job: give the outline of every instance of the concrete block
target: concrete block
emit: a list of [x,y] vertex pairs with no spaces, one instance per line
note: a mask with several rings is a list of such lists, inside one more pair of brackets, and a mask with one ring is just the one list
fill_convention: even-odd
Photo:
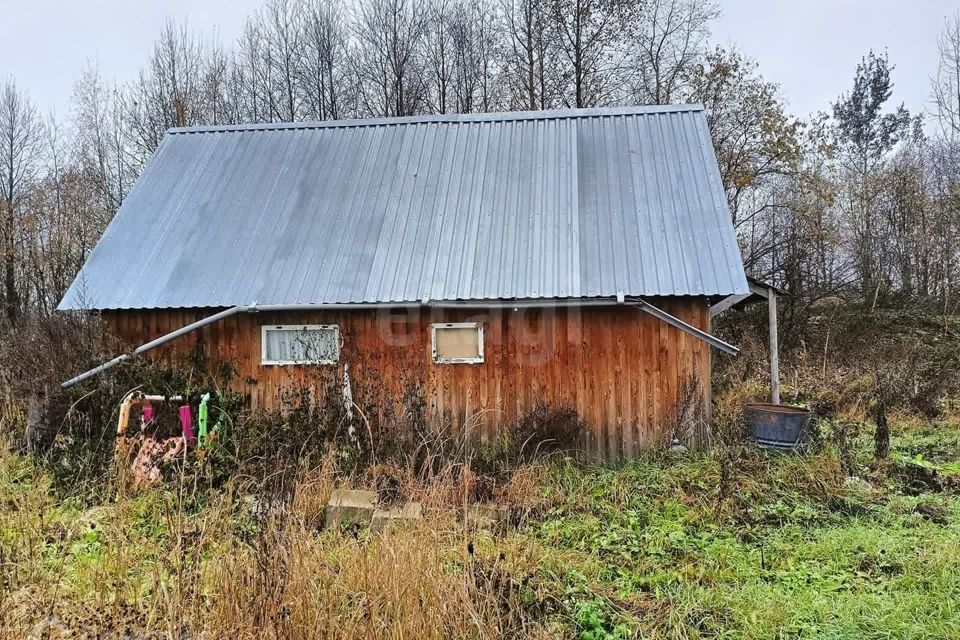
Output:
[[337,527],[343,524],[349,524],[370,525],[377,507],[377,494],[372,491],[345,489],[337,489],[332,492],[331,497],[326,509],[325,524],[328,528]]
[[385,531],[388,527],[398,524],[405,523],[422,518],[423,512],[423,507],[421,502],[408,502],[403,505],[398,507],[387,509],[378,509],[374,512],[370,526],[371,532],[377,533]]
[[492,529],[506,524],[509,519],[509,507],[498,505],[491,503],[481,503],[468,506],[465,515],[466,520],[469,526],[481,529]]

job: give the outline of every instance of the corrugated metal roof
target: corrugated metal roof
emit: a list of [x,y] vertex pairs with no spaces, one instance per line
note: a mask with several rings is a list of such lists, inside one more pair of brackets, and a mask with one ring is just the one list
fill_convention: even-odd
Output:
[[405,118],[314,123],[173,129],[169,132],[62,301],[61,309],[213,307],[247,304],[301,304],[586,297],[731,294],[748,292],[747,285],[703,111],[695,105]]

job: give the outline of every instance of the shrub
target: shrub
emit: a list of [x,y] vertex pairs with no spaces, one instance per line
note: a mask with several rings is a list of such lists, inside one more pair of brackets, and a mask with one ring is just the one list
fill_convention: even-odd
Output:
[[500,430],[496,439],[489,443],[472,442],[470,463],[478,473],[494,476],[501,476],[508,470],[540,460],[555,454],[575,454],[580,449],[588,427],[574,409],[566,407],[552,407],[541,404],[536,406],[529,412]]

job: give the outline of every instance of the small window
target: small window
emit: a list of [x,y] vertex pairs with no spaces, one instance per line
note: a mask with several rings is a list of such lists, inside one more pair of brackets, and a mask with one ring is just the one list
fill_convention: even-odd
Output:
[[262,327],[262,364],[269,365],[335,364],[339,361],[340,341],[340,334],[338,325],[277,325]]
[[435,363],[442,364],[471,363],[484,363],[483,338],[483,331],[481,323],[446,323],[446,324],[432,324],[433,359]]

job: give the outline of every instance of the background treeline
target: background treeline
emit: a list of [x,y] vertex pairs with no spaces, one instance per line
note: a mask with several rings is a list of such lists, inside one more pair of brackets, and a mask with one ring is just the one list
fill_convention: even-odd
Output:
[[928,112],[912,114],[892,101],[894,63],[870,51],[852,74],[851,89],[805,121],[789,113],[776,83],[759,75],[756,63],[736,51],[711,44],[710,28],[720,9],[712,0],[357,0],[269,0],[249,21],[236,41],[224,45],[174,21],[164,26],[137,78],[106,80],[92,64],[78,75],[68,118],[45,117],[11,77],[0,88],[0,300],[7,325],[16,325],[24,314],[50,313],[169,127],[179,126],[689,102],[704,103],[747,270],[792,292],[787,313],[800,313],[825,298],[839,297],[873,307],[917,305],[943,313],[955,312],[960,255],[960,15],[948,19],[939,38],[939,68],[933,69]]

